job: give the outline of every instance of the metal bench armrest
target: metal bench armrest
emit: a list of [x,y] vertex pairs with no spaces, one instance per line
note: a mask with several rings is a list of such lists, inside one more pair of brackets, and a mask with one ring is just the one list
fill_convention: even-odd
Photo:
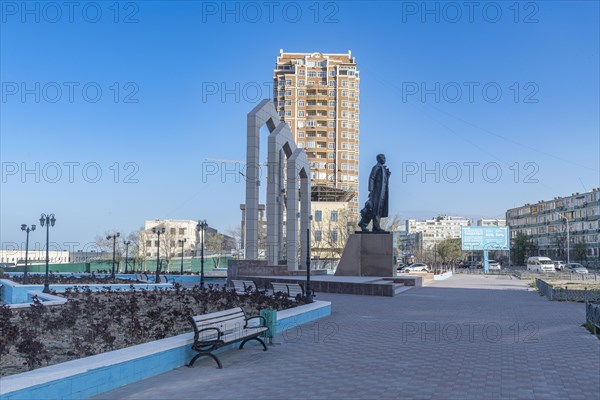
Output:
[[[222,331],[217,328],[213,327],[209,327],[197,331],[196,337],[195,341],[200,342],[208,342],[219,341],[222,335]],[[214,339],[212,339],[204,341],[199,339],[200,338],[200,334],[203,332],[210,331],[208,330],[213,330],[217,332],[217,337]]]
[[258,316],[254,316],[247,318],[246,317],[244,329],[248,327],[248,322],[251,320],[258,318],[261,320],[261,325],[260,323],[259,327],[266,327],[266,323],[267,323],[266,319],[264,316],[256,315]]

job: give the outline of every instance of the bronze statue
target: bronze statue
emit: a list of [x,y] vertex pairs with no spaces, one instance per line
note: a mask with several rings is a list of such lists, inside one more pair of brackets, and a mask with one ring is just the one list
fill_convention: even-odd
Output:
[[361,211],[361,220],[358,224],[363,232],[369,232],[367,227],[372,220],[373,224],[372,229],[373,232],[386,232],[380,226],[380,219],[388,216],[388,199],[389,195],[388,184],[388,179],[391,173],[385,164],[386,159],[384,154],[378,154],[376,158],[378,163],[372,169],[369,179],[369,196],[364,208]]

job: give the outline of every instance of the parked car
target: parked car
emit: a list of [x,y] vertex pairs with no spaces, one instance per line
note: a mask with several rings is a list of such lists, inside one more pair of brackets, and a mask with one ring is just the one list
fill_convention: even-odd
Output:
[[395,269],[398,271],[400,271],[405,268],[409,266],[408,264],[402,263]]
[[527,261],[527,271],[542,272],[555,272],[554,264],[550,258],[538,256],[529,257]]
[[429,267],[427,264],[419,263],[415,263],[401,269],[400,272],[408,272],[406,273],[415,272],[429,272]]
[[477,263],[474,261],[469,261],[468,260],[461,262],[459,265],[460,268],[475,268]]
[[568,271],[574,273],[586,274],[589,272],[588,271],[582,264],[578,263],[570,263],[568,264],[567,265]]
[[564,261],[560,261],[554,260],[556,261],[553,261],[554,266],[556,270],[558,270],[562,271],[566,269],[566,265]]
[[488,269],[491,270],[501,270],[501,265],[498,261],[494,260],[488,260]]

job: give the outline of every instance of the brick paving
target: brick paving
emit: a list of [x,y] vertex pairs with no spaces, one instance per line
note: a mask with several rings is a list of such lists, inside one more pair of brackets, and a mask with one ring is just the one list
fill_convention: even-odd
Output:
[[600,341],[581,327],[586,317],[583,303],[551,302],[528,289],[527,282],[504,276],[459,275],[421,288],[414,288],[393,298],[320,293],[318,299],[332,301],[333,315],[308,324],[289,329],[275,339],[275,343],[266,353],[250,343],[243,351],[230,351],[220,356],[225,369],[218,370],[211,359],[199,360],[194,368],[185,367],[99,395],[98,399],[243,399],[251,398],[272,399],[584,399],[600,399]]

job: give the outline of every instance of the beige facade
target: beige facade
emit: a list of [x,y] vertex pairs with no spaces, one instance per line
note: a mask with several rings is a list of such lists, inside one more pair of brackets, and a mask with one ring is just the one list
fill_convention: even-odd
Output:
[[313,258],[322,259],[339,259],[341,256],[350,233],[352,232],[356,222],[349,214],[349,207],[347,202],[322,202],[313,202],[311,225],[311,250]]
[[298,147],[305,149],[311,168],[312,201],[337,201],[341,199],[349,203],[349,211],[357,220],[358,212],[359,139],[360,79],[355,60],[350,51],[346,54],[302,53],[286,53],[281,49],[274,72],[274,103],[281,119],[288,123]]

